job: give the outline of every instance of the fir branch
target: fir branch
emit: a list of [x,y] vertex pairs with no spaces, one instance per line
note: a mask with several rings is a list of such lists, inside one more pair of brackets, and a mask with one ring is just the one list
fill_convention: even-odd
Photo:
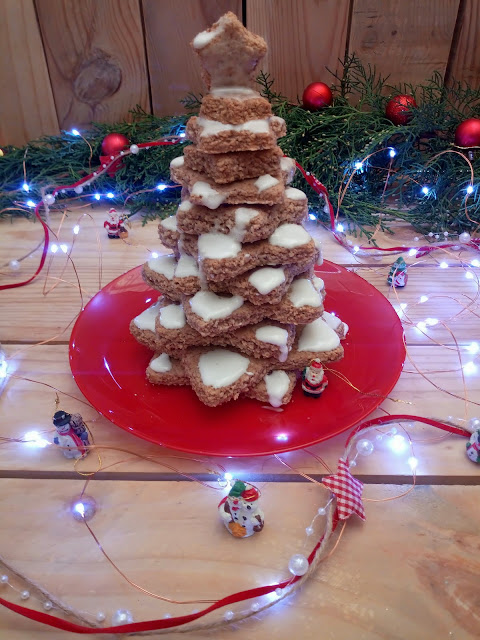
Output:
[[[261,73],[258,78],[259,92],[271,102],[274,113],[286,119],[287,135],[279,141],[285,154],[293,158],[325,184],[335,207],[340,189],[346,183],[356,163],[373,154],[360,173],[355,174],[341,204],[341,212],[350,231],[371,235],[369,228],[378,224],[387,232],[392,221],[401,220],[411,223],[418,231],[429,233],[472,231],[476,225],[470,221],[480,218],[480,194],[477,187],[466,202],[466,188],[471,180],[467,162],[458,154],[444,154],[432,161],[437,154],[452,148],[455,129],[465,118],[480,117],[480,90],[458,82],[445,86],[441,74],[437,73],[420,85],[392,85],[370,65],[364,66],[354,54],[346,57],[340,72],[330,72],[333,78],[334,102],[330,107],[314,112],[307,111],[273,90],[274,82],[269,74]],[[90,150],[81,138],[62,131],[61,136],[46,136],[22,148],[8,147],[0,161],[0,215],[31,215],[26,200],[39,201],[41,186],[70,183],[89,173]],[[155,187],[160,182],[171,185],[169,174],[170,161],[182,152],[180,146],[157,147],[126,157],[124,167],[112,178],[103,175],[86,193],[113,191],[116,195],[115,204],[122,204],[130,194],[127,205],[132,212],[142,211],[144,221],[172,214],[179,199],[180,189],[174,188],[158,191]],[[178,134],[184,127],[188,116],[156,117],[137,107],[130,113],[130,121],[111,124],[95,123],[85,136],[92,148],[91,168],[98,166],[102,140],[110,132],[123,133],[132,142],[154,141],[166,135]],[[410,122],[403,126],[395,126],[385,117],[385,106],[389,98],[400,93],[413,94],[419,107],[412,110]],[[293,185],[307,191],[313,210],[319,209],[318,218],[328,220],[317,196],[297,174]],[[190,94],[182,101],[189,114],[198,112],[201,96]],[[22,191],[24,157],[27,181],[33,189],[27,194]],[[472,162],[476,175],[480,169],[480,153],[474,150]],[[430,188],[429,196],[422,196],[421,189],[424,184]],[[395,158],[388,156],[391,148],[395,148]],[[11,212],[6,209],[19,206],[19,210]]]

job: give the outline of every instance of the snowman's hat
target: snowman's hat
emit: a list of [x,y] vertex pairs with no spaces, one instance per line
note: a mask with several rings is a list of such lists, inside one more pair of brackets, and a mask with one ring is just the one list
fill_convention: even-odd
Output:
[[259,497],[259,493],[257,489],[253,487],[249,487],[251,488],[247,489],[242,493],[241,497],[247,502],[252,502],[256,501]]
[[71,418],[71,414],[69,414],[64,411],[58,411],[54,414],[53,418],[53,422],[54,426],[58,427],[59,426],[64,426],[64,425],[69,423]]

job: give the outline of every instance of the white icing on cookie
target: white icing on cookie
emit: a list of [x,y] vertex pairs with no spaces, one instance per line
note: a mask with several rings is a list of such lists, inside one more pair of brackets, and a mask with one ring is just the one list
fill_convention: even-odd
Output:
[[295,200],[297,201],[302,200],[306,200],[307,198],[306,194],[302,191],[296,188],[290,187],[285,190],[285,197],[291,200]]
[[329,326],[334,330],[336,330],[339,326],[341,324],[341,320],[335,315],[326,311],[323,312],[322,318],[327,324]]
[[219,233],[207,233],[205,234],[201,234],[198,239],[198,250],[201,258],[214,259],[234,258],[241,250],[241,245],[233,236]]
[[257,328],[255,335],[256,339],[262,342],[279,346],[280,348],[280,355],[279,359],[281,363],[286,361],[288,354],[288,349],[287,345],[288,339],[288,331],[280,327],[273,325],[267,325]]
[[324,282],[322,279],[316,276],[312,276],[312,283],[315,289],[319,292],[323,291],[325,287]]
[[134,318],[134,323],[136,327],[142,330],[149,330],[155,332],[155,320],[158,315],[159,311],[160,300],[151,306],[139,315]]
[[193,208],[193,204],[188,200],[185,200],[181,202],[178,208],[179,211],[183,211],[187,212],[191,210]]
[[171,370],[172,366],[170,358],[168,354],[163,353],[158,356],[150,361],[149,366],[152,370],[158,373],[165,373]]
[[222,22],[223,16],[218,22],[217,28],[212,29],[203,31],[196,35],[192,42],[192,46],[196,49],[202,49],[208,44],[217,36],[224,31],[224,22]]
[[343,327],[342,336],[343,338],[347,335],[349,328],[347,324],[343,322],[335,315],[331,313],[325,311],[321,317],[321,319],[330,327],[336,332],[343,323]]
[[240,207],[235,210],[235,225],[232,230],[231,234],[238,242],[242,242],[245,235],[246,229],[250,222],[261,213],[257,210],[246,207]]
[[169,230],[173,231],[177,231],[177,220],[176,215],[172,215],[160,221],[160,225],[166,229]]
[[159,318],[159,322],[161,326],[167,329],[180,329],[184,327],[186,323],[185,315],[182,304],[171,304],[160,309]]
[[264,377],[267,392],[271,406],[275,407],[279,407],[282,405],[282,401],[290,386],[290,380],[288,374],[284,371],[274,371]]
[[268,294],[285,281],[285,276],[284,269],[281,267],[276,268],[270,267],[263,267],[265,268],[260,268],[252,272],[248,279],[249,283],[262,295]]
[[243,130],[258,134],[269,133],[270,129],[268,119],[258,119],[252,120],[246,122],[241,125],[235,125],[241,127],[241,130]]
[[203,385],[219,388],[231,385],[243,376],[246,372],[250,363],[249,359],[235,352],[224,349],[215,349],[200,356],[198,365]]
[[280,125],[283,126],[285,125],[285,120],[282,118],[278,116],[271,116],[270,119],[271,122],[276,122]]
[[312,236],[315,246],[318,251],[318,256],[315,263],[316,265],[321,266],[323,263],[322,246],[321,241],[318,237],[314,237]]
[[259,97],[259,93],[249,88],[240,86],[230,86],[226,87],[222,87],[212,88],[210,92],[212,95],[220,97],[226,97],[245,98]]
[[280,161],[280,167],[282,172],[286,173],[286,184],[289,184],[293,179],[296,168],[295,162],[292,158],[286,157],[282,157]]
[[340,343],[340,339],[336,332],[320,318],[304,326],[299,339],[297,350],[300,351],[329,351],[338,347]]
[[260,193],[273,187],[279,183],[279,179],[275,178],[269,174],[266,174],[261,176],[256,180],[254,184]]
[[299,308],[304,306],[317,307],[321,306],[322,300],[321,296],[319,293],[314,287],[310,280],[304,278],[300,278],[293,281],[293,282],[288,291],[288,297],[290,301],[295,308]]
[[184,164],[184,157],[183,155],[175,158],[170,162],[170,167],[174,167],[172,168],[183,166]]
[[311,238],[307,231],[302,226],[297,224],[286,223],[279,226],[269,238],[269,243],[275,246],[278,246],[290,249],[310,243]]
[[225,131],[232,132],[239,132],[248,131],[257,134],[266,134],[270,133],[270,124],[268,118],[251,120],[241,124],[236,125],[228,124],[222,122],[201,117],[198,117],[197,121],[198,125],[203,127],[199,137],[204,137],[213,136]]
[[186,254],[181,254],[175,269],[175,277],[181,278],[185,277],[194,276],[199,276],[199,271],[196,260],[192,257]]
[[215,319],[226,318],[243,305],[244,299],[239,296],[220,296],[210,291],[203,290],[196,293],[190,300],[190,305],[193,312],[205,321],[209,321]]
[[207,182],[199,181],[192,186],[191,195],[198,197],[203,205],[210,209],[215,209],[224,202],[226,196],[214,189]]
[[161,256],[157,258],[152,258],[147,262],[148,266],[151,270],[164,276],[169,280],[173,280],[176,264],[176,259],[172,254],[167,256]]

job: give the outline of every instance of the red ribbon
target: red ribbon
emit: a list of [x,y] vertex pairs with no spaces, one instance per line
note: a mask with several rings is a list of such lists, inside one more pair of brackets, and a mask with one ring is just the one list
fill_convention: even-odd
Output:
[[[39,211],[42,202],[40,201],[35,208],[35,215],[42,224],[44,232],[44,241],[42,254],[38,268],[32,276],[27,280],[21,282],[8,284],[4,285],[0,285],[0,290],[15,288],[26,285],[33,281],[40,273],[44,265],[48,251],[49,243],[49,230],[46,224],[41,217]],[[173,136],[165,139],[153,142],[141,143],[137,145],[140,148],[148,148],[154,146],[164,146],[178,144],[182,139],[178,136]],[[64,185],[56,187],[52,193],[53,197],[61,191],[67,189],[72,190],[81,185],[96,177],[93,172],[70,185]],[[119,168],[117,164],[124,156],[124,154],[117,156],[107,164],[104,169],[100,168],[100,171],[104,170],[110,175],[109,171],[115,168]]]
[[[278,588],[284,588],[298,581],[300,577],[296,576],[291,579],[277,584],[264,586],[235,593],[219,600],[202,611],[179,617],[126,624],[121,626],[97,628],[84,626],[10,602],[0,597],[0,604],[18,614],[35,621],[53,627],[67,631],[83,634],[133,633],[145,631],[151,631],[171,628],[183,625],[196,620],[211,612],[228,605],[263,596],[273,592]],[[433,419],[402,414],[378,417],[365,422],[356,427],[348,437],[346,445],[360,432],[370,427],[393,422],[408,421],[422,422],[460,436],[467,437],[471,435],[466,429],[445,424]],[[319,548],[324,536],[322,536],[308,557],[309,564],[311,564]],[[332,525],[332,533],[336,528],[339,522],[337,509],[334,514]]]
[[[183,616],[131,623],[112,627],[89,627],[81,625],[38,611],[16,604],[0,598],[0,604],[22,616],[49,626],[67,631],[83,634],[137,633],[139,632],[160,630],[180,626],[196,620],[217,609],[236,603],[266,595],[273,592],[278,588],[284,588],[300,580],[300,576],[295,576],[291,579],[276,584],[259,587],[235,593],[225,597],[201,611]],[[309,564],[311,564],[324,537],[322,536],[308,557]],[[332,533],[336,529],[338,522],[338,516],[335,512],[332,524]]]
[[44,237],[43,248],[41,257],[39,265],[37,269],[33,275],[28,279],[24,281],[16,283],[12,283],[4,285],[0,285],[0,290],[15,288],[23,286],[31,282],[38,276],[42,269],[44,265],[48,251],[49,243],[49,229],[48,227],[41,217],[39,211],[41,205],[41,201],[35,206],[35,215],[42,225],[44,233]]

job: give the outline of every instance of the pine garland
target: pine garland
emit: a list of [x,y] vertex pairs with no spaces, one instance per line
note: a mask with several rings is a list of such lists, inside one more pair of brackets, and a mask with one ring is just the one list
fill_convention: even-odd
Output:
[[[261,92],[271,101],[275,114],[286,119],[287,135],[280,140],[281,148],[325,184],[335,205],[340,187],[346,183],[358,161],[379,150],[355,175],[342,202],[341,211],[351,232],[361,231],[369,236],[369,228],[379,223],[384,230],[389,230],[389,223],[395,220],[408,220],[419,232],[428,233],[472,231],[476,226],[465,214],[466,189],[471,179],[467,162],[457,154],[448,153],[435,158],[440,152],[453,148],[454,132],[459,123],[467,118],[480,116],[480,90],[457,82],[446,88],[439,73],[419,86],[405,85],[393,86],[372,67],[363,65],[353,54],[345,60],[341,74],[334,74],[333,105],[313,113],[291,103],[272,89],[273,82],[268,75],[261,74],[258,79]],[[31,215],[25,201],[40,198],[40,187],[75,181],[89,172],[90,149],[82,138],[63,132],[61,136],[49,136],[33,142],[23,148],[7,148],[0,162],[0,216],[11,214]],[[113,178],[103,177],[91,188],[91,193],[111,191],[116,194],[116,204],[121,204],[128,194],[155,187],[159,182],[169,183],[169,163],[182,150],[176,146],[151,148],[126,158],[125,165]],[[131,114],[132,121],[107,125],[97,123],[83,135],[92,147],[92,168],[98,165],[101,143],[107,133],[116,132],[126,135],[132,143],[151,141],[178,131],[190,115],[197,112],[200,103],[196,96],[190,95],[183,101],[189,115],[158,118],[137,107]],[[141,211],[145,220],[162,217],[172,212],[179,197],[179,189],[136,194],[127,204],[132,213]],[[405,93],[413,95],[418,105],[407,125],[395,126],[385,117],[385,106],[390,97]],[[480,195],[477,186],[467,200],[468,216],[474,220],[479,217]],[[30,193],[22,192],[24,160]],[[480,168],[480,159],[475,151],[471,161],[476,173]],[[312,191],[308,194],[314,212],[319,197]],[[294,185],[305,190],[309,189],[301,177],[296,177]],[[420,191],[424,184],[430,188],[427,196]],[[319,219],[326,219],[320,206],[317,212]],[[396,155],[392,160],[389,155],[389,148],[394,148]],[[20,204],[22,211],[7,211]]]

